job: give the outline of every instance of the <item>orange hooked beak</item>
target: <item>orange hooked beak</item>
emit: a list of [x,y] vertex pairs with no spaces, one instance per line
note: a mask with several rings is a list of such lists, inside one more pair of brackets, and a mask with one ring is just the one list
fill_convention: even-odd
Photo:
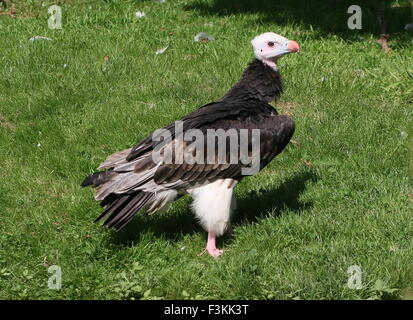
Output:
[[297,42],[296,41],[290,40],[288,43],[287,48],[289,52],[294,53],[300,51],[300,48]]

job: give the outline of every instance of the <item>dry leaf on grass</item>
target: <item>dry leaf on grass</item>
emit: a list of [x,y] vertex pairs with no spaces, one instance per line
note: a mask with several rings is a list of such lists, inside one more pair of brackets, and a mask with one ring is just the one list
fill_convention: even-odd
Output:
[[294,145],[295,145],[299,146],[301,144],[297,141],[292,139],[289,141]]
[[304,165],[308,167],[312,167],[313,165],[311,162],[303,159],[302,161]]
[[0,126],[6,128],[13,130],[17,129],[16,128],[16,124],[10,121],[9,121],[4,117],[0,115]]

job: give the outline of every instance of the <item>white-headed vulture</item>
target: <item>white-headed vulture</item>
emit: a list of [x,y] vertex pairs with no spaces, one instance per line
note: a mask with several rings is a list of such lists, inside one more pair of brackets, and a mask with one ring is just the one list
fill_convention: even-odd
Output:
[[[208,233],[206,251],[215,258],[224,252],[216,248],[216,237],[223,235],[230,225],[231,214],[235,206],[233,189],[244,176],[254,174],[263,168],[287,146],[294,132],[294,122],[289,116],[281,115],[268,103],[278,98],[282,92],[282,83],[277,64],[279,58],[287,54],[299,51],[299,44],[274,33],[268,32],[255,37],[251,42],[254,50],[255,58],[244,71],[242,77],[221,99],[203,106],[173,123],[153,132],[133,147],[111,155],[99,166],[98,170],[104,170],[92,174],[85,179],[81,186],[93,186],[96,190],[95,198],[105,210],[95,221],[104,221],[105,226],[121,230],[138,212],[153,213],[162,209],[166,210],[173,201],[185,194],[190,194],[193,198],[192,208],[199,222]],[[255,171],[251,170],[254,161],[259,164]],[[170,133],[169,138],[165,133]]]

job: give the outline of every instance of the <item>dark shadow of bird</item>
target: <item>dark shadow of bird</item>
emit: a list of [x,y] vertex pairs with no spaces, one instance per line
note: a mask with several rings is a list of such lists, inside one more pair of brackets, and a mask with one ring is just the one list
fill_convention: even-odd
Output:
[[[246,197],[237,199],[238,207],[234,215],[233,222],[234,228],[256,222],[267,217],[278,217],[286,210],[291,211],[298,214],[314,206],[312,201],[304,202],[300,201],[300,197],[305,191],[307,184],[319,180],[317,175],[312,169],[307,169],[296,172],[284,182],[277,186],[275,185],[266,190],[251,190]],[[197,222],[192,212],[188,209],[183,209],[175,213],[170,212],[148,216],[146,215],[138,215],[123,229],[117,232],[110,232],[112,243],[122,246],[130,246],[140,241],[142,234],[151,233],[153,237],[175,241],[182,240],[185,236],[197,233],[202,233],[202,229]],[[228,234],[220,239],[220,243],[224,244],[232,241],[232,235]],[[188,196],[178,201],[182,201],[189,203],[190,199]],[[185,208],[189,207],[185,204]]]

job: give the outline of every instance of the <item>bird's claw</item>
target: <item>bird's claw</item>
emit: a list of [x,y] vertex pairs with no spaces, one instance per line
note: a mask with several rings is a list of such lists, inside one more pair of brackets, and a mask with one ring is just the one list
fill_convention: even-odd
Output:
[[203,251],[198,254],[198,256],[201,256],[207,252],[208,252],[209,255],[215,258],[223,254],[224,252],[225,251],[215,248],[205,248]]
[[206,249],[209,255],[215,258],[223,254],[224,251],[216,248],[208,248]]

